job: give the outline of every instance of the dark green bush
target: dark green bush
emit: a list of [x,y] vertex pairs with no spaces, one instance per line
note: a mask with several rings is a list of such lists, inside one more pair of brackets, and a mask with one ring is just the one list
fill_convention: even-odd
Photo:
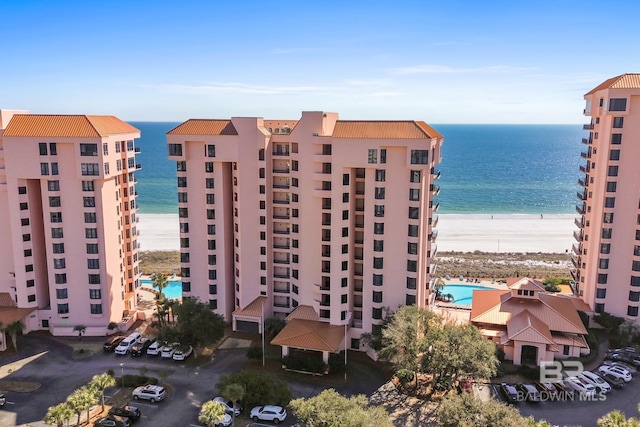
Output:
[[540,378],[540,368],[538,367],[534,367],[525,365],[521,365],[518,369],[518,372],[526,378],[530,380],[539,380]]
[[252,346],[247,349],[246,357],[250,360],[262,360],[263,355],[263,351],[261,346]]
[[272,375],[263,375],[257,372],[245,370],[237,373],[222,375],[216,385],[218,390],[222,390],[230,384],[239,384],[243,386],[245,390],[245,395],[243,399],[243,405],[248,408],[267,403],[283,406],[287,406],[292,397],[288,384]]
[[320,359],[316,357],[306,357],[302,355],[294,354],[282,358],[282,364],[288,369],[296,370],[315,373],[324,373],[327,367],[325,363]]
[[407,369],[400,369],[396,374],[397,377],[399,381],[403,384],[405,384],[414,380],[415,376],[413,372]]
[[[158,384],[158,379],[155,377],[151,377],[140,375],[124,375],[124,387],[130,387],[134,388],[142,385],[151,384]],[[117,383],[120,384],[122,380]]]
[[335,354],[331,353],[329,357],[329,372],[333,374],[342,374],[345,372],[344,353],[339,354]]

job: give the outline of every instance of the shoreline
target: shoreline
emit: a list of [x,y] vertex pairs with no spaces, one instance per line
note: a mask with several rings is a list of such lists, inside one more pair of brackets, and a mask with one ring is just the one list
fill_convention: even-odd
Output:
[[[472,252],[477,251],[493,253],[568,253],[575,242],[573,232],[577,230],[574,221],[578,214],[541,214],[513,214],[439,214],[437,227],[438,235],[436,242],[439,252]],[[179,251],[179,221],[178,214],[164,214],[138,213],[141,251]]]

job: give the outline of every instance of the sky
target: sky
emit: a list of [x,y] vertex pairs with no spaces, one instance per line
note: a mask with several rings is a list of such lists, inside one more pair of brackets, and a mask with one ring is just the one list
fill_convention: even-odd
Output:
[[276,119],[298,119],[301,111],[337,111],[342,119],[408,119],[439,123],[585,123],[583,95],[607,78],[628,72],[640,72],[640,3],[634,0],[602,1],[539,0],[534,2],[493,0],[351,1],[164,1],[71,1],[1,0],[0,5],[0,109],[24,109],[43,114],[111,114],[130,121],[180,121],[192,118],[262,117]]

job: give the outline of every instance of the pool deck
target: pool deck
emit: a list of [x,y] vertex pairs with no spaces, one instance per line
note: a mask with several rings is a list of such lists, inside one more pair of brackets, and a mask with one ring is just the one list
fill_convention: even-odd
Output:
[[[437,313],[449,320],[455,323],[462,324],[468,324],[470,320],[471,309],[471,305],[455,305],[455,304],[438,301],[431,306],[432,311]],[[482,279],[475,281],[475,279],[469,279],[473,281],[467,282],[467,278],[460,280],[459,276],[455,278],[446,279],[442,278],[445,285],[458,285],[481,286],[487,287],[493,289],[498,289],[507,290],[508,288],[505,283],[500,283],[492,280]]]

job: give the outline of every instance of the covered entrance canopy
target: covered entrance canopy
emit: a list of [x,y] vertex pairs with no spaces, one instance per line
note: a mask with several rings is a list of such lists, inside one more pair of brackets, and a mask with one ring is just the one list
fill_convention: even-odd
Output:
[[[4,328],[13,323],[20,320],[25,326],[24,332],[28,332],[28,322],[24,321],[26,317],[38,309],[36,307],[28,308],[20,308],[16,307],[14,302],[9,293],[0,293],[0,324]],[[0,351],[3,351],[7,349],[6,338],[6,334],[3,328],[0,332]]]
[[232,321],[233,331],[249,332],[256,333],[262,333],[262,325],[264,317],[264,310],[267,299],[266,296],[259,296],[248,305],[242,309],[235,310],[232,314]]

